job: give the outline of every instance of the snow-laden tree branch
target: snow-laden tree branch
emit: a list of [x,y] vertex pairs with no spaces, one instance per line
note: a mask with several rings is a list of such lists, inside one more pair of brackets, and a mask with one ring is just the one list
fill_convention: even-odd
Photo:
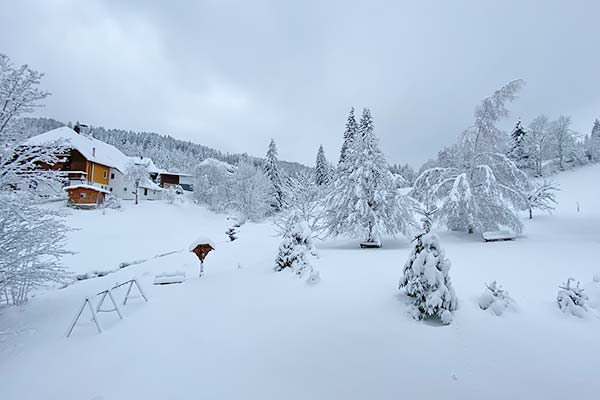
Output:
[[504,155],[502,150],[506,135],[496,127],[496,123],[508,114],[507,104],[514,99],[523,82],[519,80],[511,82],[484,100],[475,110],[475,125],[464,131],[458,144],[452,147],[453,154],[443,160],[442,166],[438,166],[424,170],[415,181],[411,194],[416,200],[440,207],[435,214],[437,219],[451,229],[462,230],[472,233],[476,230],[493,230],[503,226],[521,232],[522,225],[513,208],[523,204],[523,192],[530,190],[531,184],[526,174],[518,168],[514,162]]

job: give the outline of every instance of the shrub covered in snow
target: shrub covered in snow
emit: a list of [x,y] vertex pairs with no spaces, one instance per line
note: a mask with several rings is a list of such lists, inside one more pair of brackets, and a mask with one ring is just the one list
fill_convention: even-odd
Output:
[[560,309],[564,312],[583,318],[587,309],[586,304],[588,299],[587,295],[583,293],[583,288],[580,287],[579,281],[575,287],[571,286],[571,282],[575,280],[573,278],[569,278],[563,286],[559,286],[559,290],[557,296],[557,302]]
[[511,305],[513,301],[506,290],[505,290],[495,281],[485,285],[487,289],[479,298],[479,305],[482,310],[491,310],[492,313],[500,317],[506,309]]
[[440,246],[438,236],[434,234],[426,234],[416,237],[417,243],[404,267],[403,275],[399,287],[405,289],[407,295],[413,299],[411,314],[415,319],[422,319],[437,316],[443,324],[449,324],[452,320],[452,313],[457,307],[457,299],[449,275],[450,263]]
[[297,215],[292,215],[288,224],[288,228],[283,237],[275,262],[275,271],[281,271],[289,268],[296,274],[301,277],[308,275],[308,283],[317,283],[319,280],[319,272],[312,266],[311,261],[317,254],[312,241],[312,234],[306,222]]

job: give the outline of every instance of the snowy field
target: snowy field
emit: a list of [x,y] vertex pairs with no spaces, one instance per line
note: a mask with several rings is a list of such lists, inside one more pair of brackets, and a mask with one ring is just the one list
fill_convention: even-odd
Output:
[[[599,308],[600,283],[592,283],[593,274],[600,274],[598,255],[600,248],[600,165],[562,173],[557,179],[561,186],[560,203],[554,215],[536,215],[533,221],[526,220],[525,237],[511,242],[483,243],[478,236],[441,231],[441,243],[453,265],[450,274],[460,303],[451,326],[412,321],[396,286],[412,246],[405,238],[385,240],[383,249],[359,250],[356,242],[340,240],[318,243],[321,283],[310,287],[287,272],[275,273],[271,270],[279,241],[270,223],[243,225],[236,241],[228,244],[225,232],[232,222],[192,204],[143,203],[137,207],[127,202],[122,211],[70,211],[69,224],[80,229],[71,233],[70,247],[77,255],[65,257],[65,265],[75,273],[116,268],[120,262],[151,258],[104,277],[86,280],[62,289],[43,292],[24,307],[5,309],[0,316],[0,399],[344,399],[597,399],[600,395],[600,309],[591,309],[583,320],[560,312],[555,302],[558,285],[571,276],[583,282],[595,306]],[[134,300],[124,308],[125,320],[107,313],[100,315],[106,331],[99,335],[87,315],[68,340],[64,334],[83,298],[137,276],[151,301]],[[500,281],[516,301],[517,309],[498,317],[478,309],[477,298],[492,279]],[[197,279],[198,261],[192,253],[182,252],[155,259],[154,255],[185,249],[197,235],[211,236],[218,249],[207,257],[205,278]],[[189,279],[181,285],[152,286],[155,273],[184,270]]]

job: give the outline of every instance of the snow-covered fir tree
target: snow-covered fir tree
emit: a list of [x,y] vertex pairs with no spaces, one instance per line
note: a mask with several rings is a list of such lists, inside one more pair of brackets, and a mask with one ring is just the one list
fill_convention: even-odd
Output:
[[586,304],[588,300],[588,296],[583,293],[584,289],[580,287],[579,281],[575,287],[570,284],[575,281],[573,278],[569,278],[563,285],[559,286],[559,290],[557,296],[557,303],[560,310],[578,317],[583,318],[587,309]]
[[587,151],[589,159],[594,162],[600,162],[600,120],[595,119],[591,133],[587,142]]
[[343,163],[346,158],[346,155],[355,137],[358,130],[358,125],[356,121],[354,107],[352,107],[348,115],[345,129],[343,137],[343,141],[340,153],[340,157],[338,163],[338,168],[341,168]]
[[278,254],[275,261],[274,271],[282,271],[286,269],[290,269],[297,275],[301,277],[307,277],[307,283],[317,283],[319,278],[319,272],[312,265],[312,260],[316,257],[317,253],[312,240],[312,234],[308,225],[299,215],[292,214],[287,222],[287,228],[283,236],[283,238],[278,250]]
[[483,310],[491,310],[492,313],[497,316],[501,316],[507,308],[513,304],[513,301],[508,292],[496,281],[492,281],[491,283],[484,285],[486,286],[486,290],[480,297],[478,301],[479,307]]
[[344,162],[339,170],[335,181],[326,202],[328,208],[326,214],[329,233],[335,236],[342,235],[354,237],[358,236],[371,243],[379,243],[382,236],[386,234],[393,235],[399,233],[410,235],[415,228],[415,224],[412,212],[412,204],[406,196],[399,195],[393,183],[392,175],[388,168],[384,157],[379,147],[370,110],[365,108],[360,123],[359,129],[350,146],[346,151]]
[[273,211],[276,212],[280,211],[284,205],[284,191],[282,175],[278,165],[278,155],[275,141],[271,139],[263,167],[264,172],[271,185],[272,204],[271,205]]
[[523,207],[523,194],[531,189],[531,183],[527,175],[516,166],[502,151],[505,134],[495,126],[500,118],[508,115],[506,104],[513,100],[522,85],[522,81],[512,81],[484,100],[475,111],[475,125],[464,132],[459,143],[448,149],[448,157],[439,161],[438,166],[424,170],[415,181],[411,194],[421,202],[434,200],[440,204],[439,210],[435,213],[436,218],[450,229],[466,231],[470,233],[475,231],[496,230],[503,226],[518,232],[522,231],[522,225],[515,211],[515,207]]
[[316,158],[315,173],[315,181],[317,185],[325,185],[329,183],[331,175],[330,166],[326,158],[324,150],[322,145],[320,145],[317,154]]
[[438,317],[443,324],[449,324],[452,320],[452,313],[457,307],[457,298],[449,278],[450,263],[440,245],[438,236],[432,233],[416,236],[416,244],[408,260],[404,266],[403,275],[400,281],[399,288],[404,289],[407,295],[412,299],[411,314],[415,319],[423,319],[431,317]]
[[510,142],[509,149],[507,155],[520,169],[524,170],[528,168],[530,164],[529,161],[529,156],[527,153],[526,139],[527,133],[523,127],[521,121],[519,120],[513,130],[510,136]]

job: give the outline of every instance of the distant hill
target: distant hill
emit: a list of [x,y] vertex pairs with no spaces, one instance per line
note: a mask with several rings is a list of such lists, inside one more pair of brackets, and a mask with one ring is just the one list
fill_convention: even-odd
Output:
[[[152,132],[138,132],[115,129],[107,129],[103,127],[91,127],[90,132],[94,137],[105,142],[113,145],[129,156],[143,156],[152,158],[157,166],[169,170],[193,174],[196,170],[200,162],[209,158],[219,160],[237,166],[240,162],[248,161],[258,166],[262,164],[263,158],[249,155],[245,153],[224,153],[210,147],[188,141],[179,140],[168,135],[163,135]],[[19,131],[27,138],[68,124],[51,118],[33,118],[28,117],[17,119],[13,124],[13,129]],[[282,168],[289,174],[293,174],[309,168],[297,162],[280,161]]]

